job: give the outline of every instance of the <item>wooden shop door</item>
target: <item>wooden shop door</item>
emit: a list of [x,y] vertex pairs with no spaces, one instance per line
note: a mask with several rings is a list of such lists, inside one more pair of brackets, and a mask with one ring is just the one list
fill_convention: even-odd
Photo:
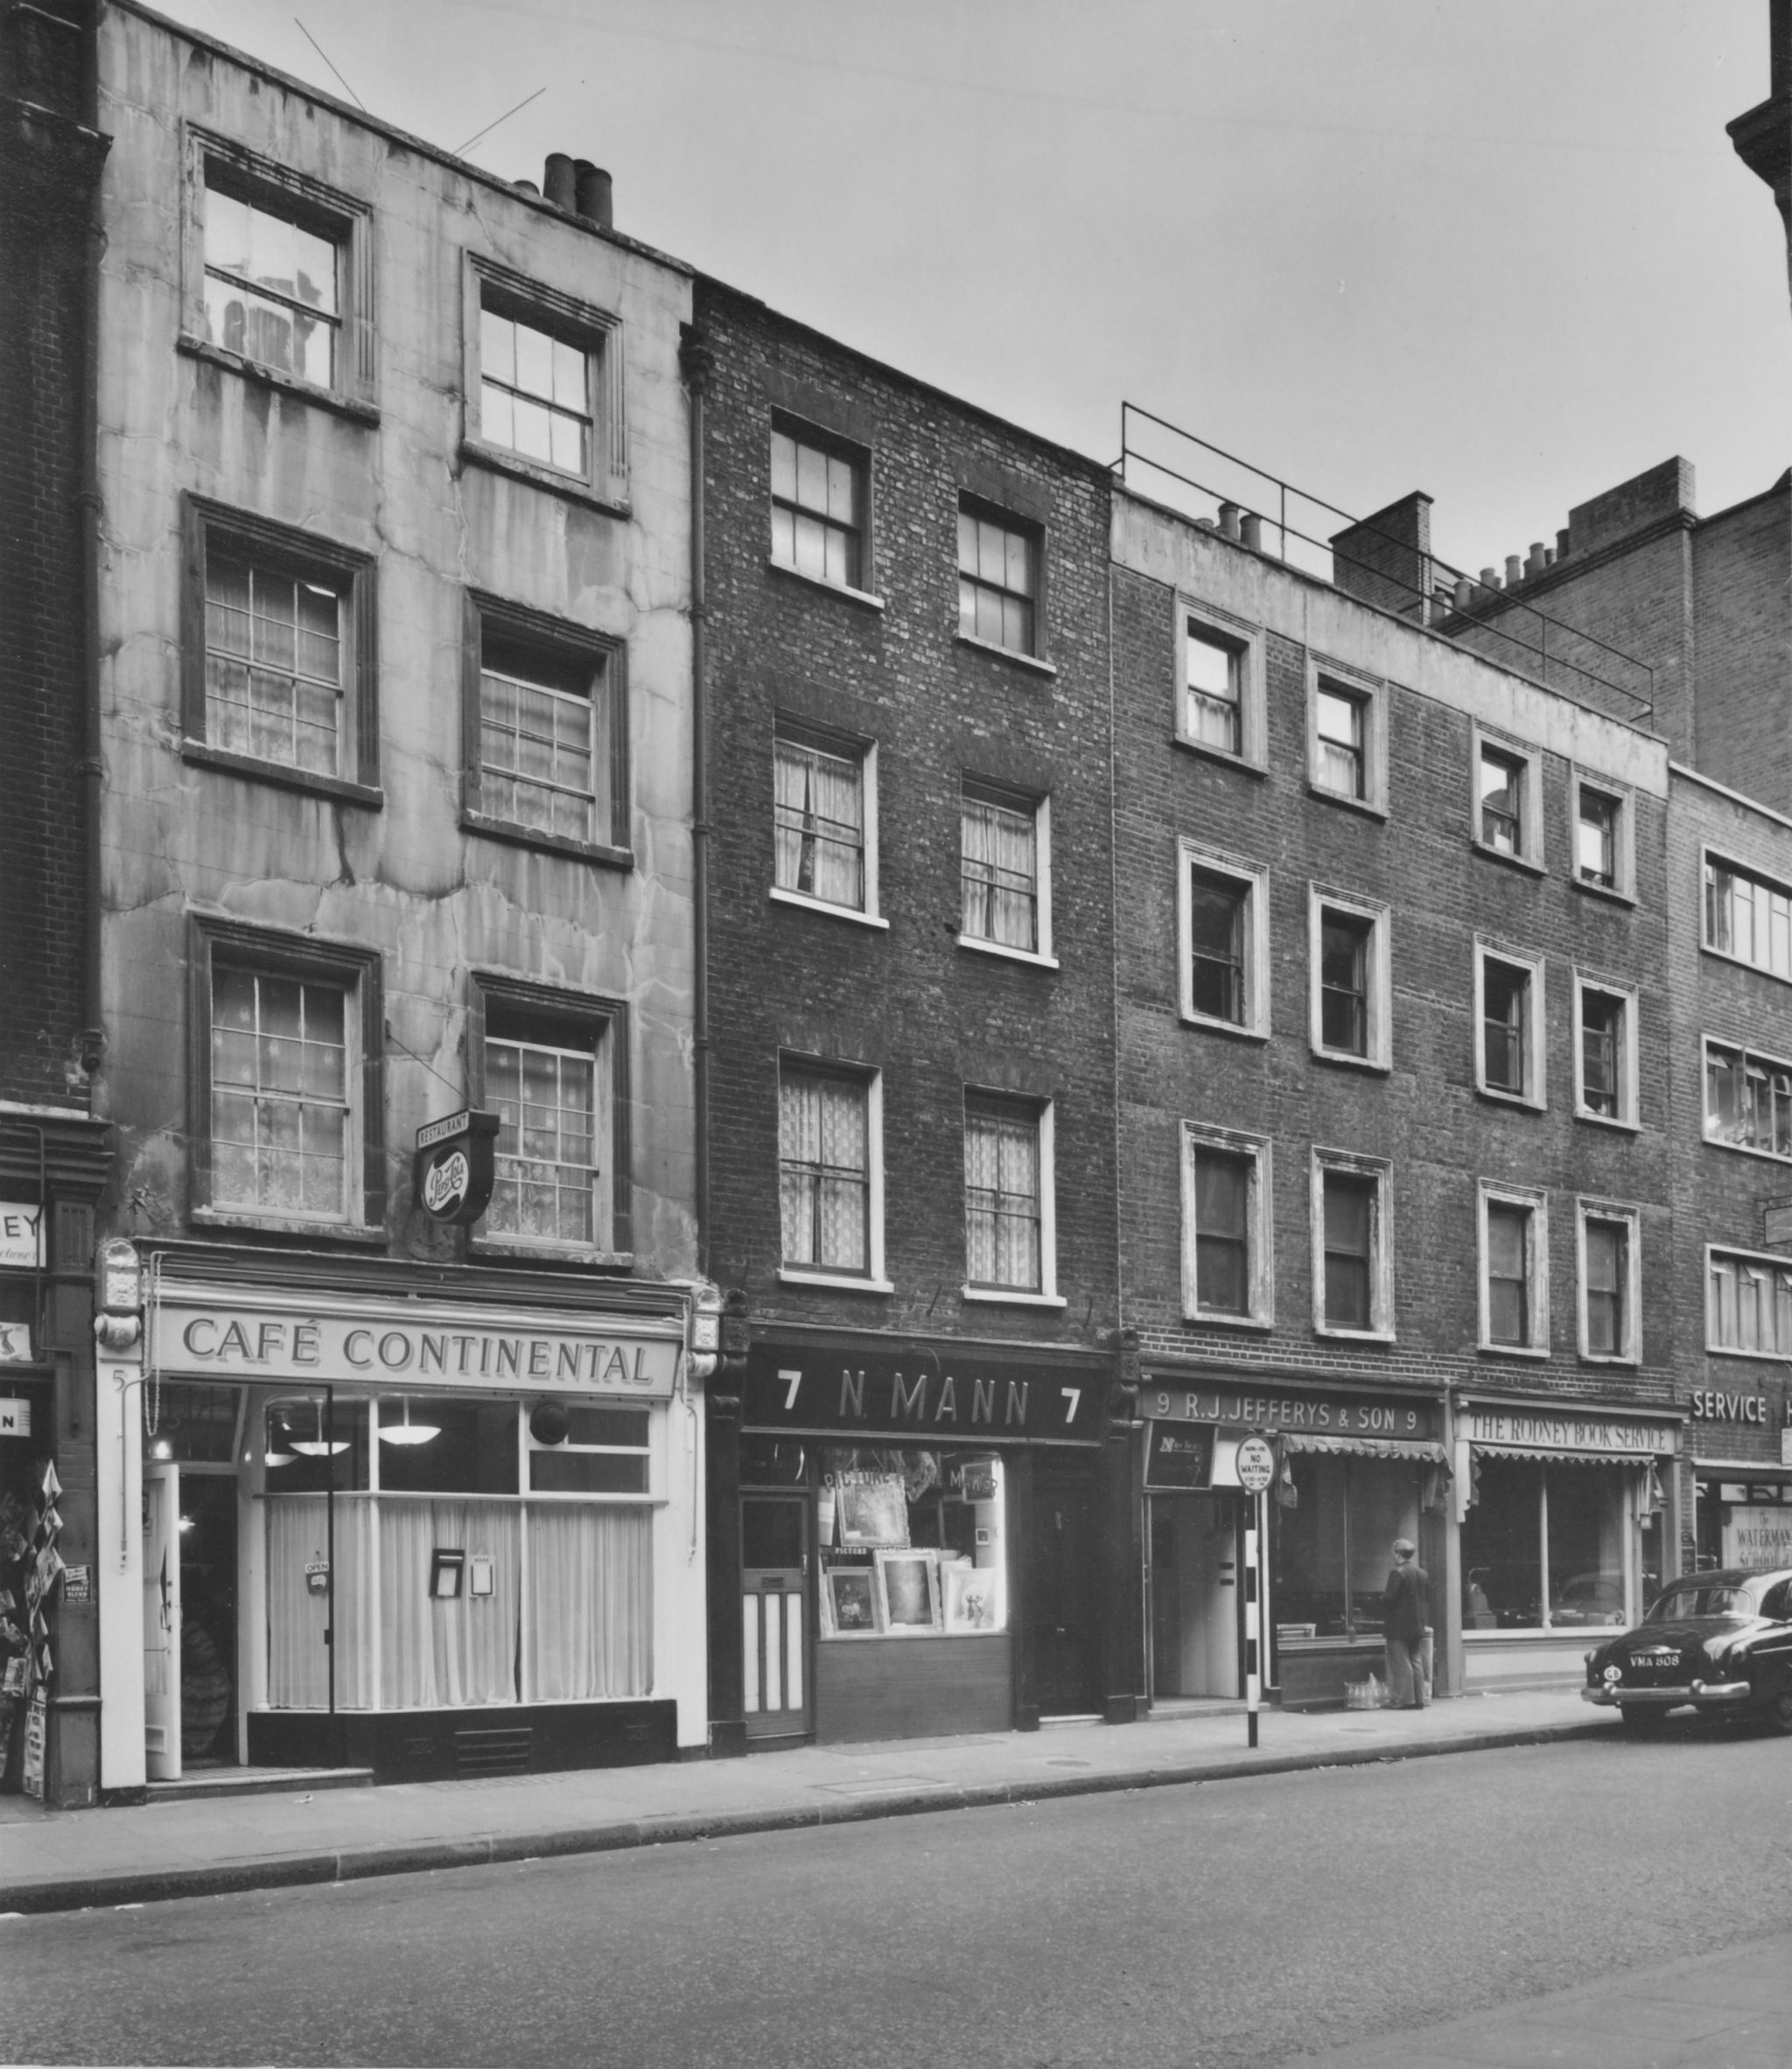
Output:
[[1034,1466],[1031,1570],[1027,1576],[1027,1632],[1040,1711],[1043,1716],[1091,1715],[1100,1711],[1096,1606],[1099,1599],[1096,1492],[1093,1472],[1081,1457],[1064,1462],[1041,1456]]
[[807,1735],[813,1723],[807,1642],[808,1561],[809,1502],[808,1495],[748,1494],[741,1499],[742,1571],[743,1711],[749,1740]]

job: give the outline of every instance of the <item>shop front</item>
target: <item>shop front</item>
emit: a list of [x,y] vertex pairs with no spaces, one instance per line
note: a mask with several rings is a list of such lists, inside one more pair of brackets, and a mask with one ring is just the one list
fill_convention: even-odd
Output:
[[1694,1391],[1688,1398],[1688,1443],[1691,1456],[1695,1556],[1698,1569],[1792,1567],[1792,1385],[1779,1375]]
[[1350,1686],[1384,1674],[1381,1611],[1393,1539],[1404,1535],[1418,1544],[1439,1604],[1449,1471],[1439,1396],[1350,1389],[1235,1374],[1214,1376],[1146,1370],[1142,1387],[1142,1495],[1144,1501],[1151,1698],[1154,1709],[1243,1694],[1242,1549],[1248,1501],[1239,1485],[1236,1462],[1239,1441],[1254,1432],[1270,1436],[1278,1453],[1278,1479],[1268,1502],[1269,1555],[1264,1621],[1269,1636],[1269,1686],[1285,1708],[1334,1706],[1348,1701]]
[[201,1281],[164,1269],[150,1299],[143,1363],[102,1369],[102,1458],[116,1555],[106,1561],[102,1639],[109,1653],[102,1730],[111,1789],[228,1765],[368,1767],[382,1780],[522,1772],[663,1758],[704,1742],[701,1418],[687,1391],[685,1298],[681,1290],[444,1272],[407,1295],[390,1270],[310,1286],[257,1279],[255,1261],[237,1259],[235,1273]]
[[1671,1540],[1665,1490],[1679,1445],[1679,1415],[1621,1408],[1468,1398],[1457,1414],[1459,1563],[1465,1687],[1472,1689],[1579,1678],[1591,1634],[1634,1624],[1666,1576]]
[[858,1339],[838,1333],[755,1342],[743,1379],[738,1447],[738,1623],[715,1626],[711,1676],[718,1690],[738,1686],[746,1744],[824,1743],[1032,1727],[1043,1716],[1108,1715],[1114,1665],[1105,1642],[1124,1564],[1103,1521],[1111,1476],[1103,1473],[1110,1367],[1102,1360],[1012,1347]]

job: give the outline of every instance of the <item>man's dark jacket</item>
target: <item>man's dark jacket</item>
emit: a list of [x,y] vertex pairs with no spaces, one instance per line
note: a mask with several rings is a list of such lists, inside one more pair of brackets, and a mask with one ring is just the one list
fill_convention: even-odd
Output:
[[1414,1644],[1421,1640],[1428,1621],[1428,1575],[1415,1561],[1396,1564],[1390,1572],[1383,1597],[1383,1630],[1387,1637]]

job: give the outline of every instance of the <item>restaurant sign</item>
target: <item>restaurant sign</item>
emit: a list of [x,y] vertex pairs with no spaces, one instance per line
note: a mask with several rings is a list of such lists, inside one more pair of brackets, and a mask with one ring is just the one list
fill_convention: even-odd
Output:
[[1208,1422],[1223,1430],[1282,1430],[1310,1434],[1428,1440],[1438,1436],[1438,1404],[1432,1401],[1316,1391],[1296,1393],[1250,1387],[1174,1386],[1148,1377],[1141,1389],[1140,1410],[1149,1419]]
[[1100,1442],[1107,1374],[1104,1367],[1069,1368],[990,1360],[985,1353],[916,1346],[892,1352],[819,1350],[760,1343],[750,1353],[742,1399],[742,1424],[758,1430],[885,1432],[908,1438],[922,1431],[934,1440]]
[[1672,1454],[1677,1448],[1677,1433],[1672,1425],[1592,1412],[1580,1415],[1538,1410],[1470,1406],[1464,1410],[1462,1432],[1471,1443],[1567,1454],[1584,1452],[1630,1454],[1642,1460],[1658,1454]]
[[248,1302],[184,1286],[164,1290],[153,1311],[149,1360],[151,1370],[222,1380],[389,1387],[600,1393],[640,1400],[668,1398],[674,1387],[682,1339],[682,1323],[675,1318],[651,1324],[631,1318],[626,1329],[606,1328],[603,1318],[427,1306],[408,1301],[310,1306],[265,1294]]

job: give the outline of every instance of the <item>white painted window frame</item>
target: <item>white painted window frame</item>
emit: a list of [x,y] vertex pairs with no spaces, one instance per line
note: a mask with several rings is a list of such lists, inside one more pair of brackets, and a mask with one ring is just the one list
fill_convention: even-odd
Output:
[[[1265,632],[1261,625],[1243,619],[1182,592],[1177,592],[1173,619],[1173,737],[1181,745],[1219,762],[1262,772],[1268,765]],[[1189,730],[1186,722],[1186,640],[1190,623],[1211,640],[1232,648],[1238,655],[1240,747],[1233,753],[1199,738]]]
[[[1570,765],[1571,878],[1578,889],[1589,896],[1634,905],[1636,902],[1634,849],[1635,794],[1633,786],[1578,765]],[[1617,807],[1614,842],[1614,884],[1600,886],[1580,877],[1578,840],[1581,793],[1586,788],[1612,800]]]
[[[1052,918],[1051,801],[1048,793],[1032,799],[1035,829],[1035,891],[1038,949],[1030,951],[959,932],[958,946],[977,953],[1055,970],[1060,967],[1054,948]],[[961,778],[960,860],[962,863],[962,781]],[[1018,790],[1013,793],[1017,809],[1026,794]],[[971,776],[973,783],[984,780]]]
[[[1179,1013],[1185,1024],[1254,1040],[1267,1041],[1270,1030],[1270,883],[1267,866],[1183,836],[1178,842],[1176,915]],[[1238,884],[1244,893],[1244,1016],[1239,1022],[1197,1011],[1194,1008],[1190,900],[1191,871]]]
[[[1312,796],[1381,819],[1388,814],[1388,760],[1387,744],[1388,686],[1383,680],[1308,650],[1306,659],[1306,688],[1308,787]],[[1321,782],[1322,755],[1318,723],[1318,698],[1321,687],[1329,687],[1361,703],[1363,713],[1362,740],[1364,788],[1362,796],[1354,798]]]
[[[1535,1360],[1550,1358],[1549,1198],[1546,1191],[1482,1179],[1478,1182],[1477,1220],[1478,1349],[1489,1354]],[[1532,1341],[1522,1346],[1493,1342],[1490,1338],[1488,1223],[1489,1205],[1510,1206],[1529,1211],[1526,1241],[1528,1331]]]
[[[780,1234],[779,1283],[830,1289],[845,1293],[888,1295],[896,1290],[885,1275],[885,1172],[883,1139],[883,1074],[881,1069],[807,1052],[780,1050],[777,1060],[779,1091],[778,1125],[781,1127],[781,1083],[786,1067],[813,1070],[860,1080],[865,1091],[868,1172],[867,1198],[867,1269],[864,1274],[824,1271],[782,1262],[781,1202],[774,1192],[774,1210]],[[782,1165],[774,1143],[772,1167],[776,1183]]]
[[774,782],[773,786],[774,877],[775,873],[777,741],[784,737],[787,722],[793,739],[802,733],[813,733],[844,759],[856,757],[860,764],[864,834],[863,871],[864,903],[861,909],[822,898],[773,883],[767,887],[770,900],[886,933],[891,924],[879,910],[879,828],[877,742],[830,734],[825,728],[813,727],[793,715],[781,715],[774,726]]
[[[1472,724],[1469,797],[1471,843],[1478,851],[1502,863],[1536,874],[1546,873],[1543,798],[1543,757],[1536,746],[1477,723]],[[1522,770],[1521,814],[1522,844],[1519,852],[1512,856],[1488,842],[1482,836],[1480,770],[1483,747],[1521,763]]]
[[[1386,903],[1313,881],[1309,884],[1308,938],[1310,1046],[1314,1056],[1330,1063],[1381,1073],[1392,1070],[1391,907]],[[1323,916],[1328,911],[1369,922],[1366,1053],[1361,1056],[1326,1046],[1323,1040],[1321,940]]]
[[[1581,1360],[1600,1364],[1634,1367],[1642,1363],[1641,1266],[1641,1211],[1636,1206],[1581,1195],[1576,1200],[1577,1346]],[[1626,1231],[1621,1347],[1617,1353],[1595,1352],[1589,1346],[1586,1228],[1589,1220],[1621,1224]]]
[[[1606,981],[1576,966],[1572,970],[1573,998],[1573,1059],[1575,1112],[1577,1117],[1594,1125],[1635,1133],[1640,1130],[1640,1084],[1639,991],[1635,986]],[[1584,1078],[1584,997],[1589,991],[1620,1001],[1623,1010],[1619,1062],[1619,1114],[1614,1117],[1598,1114],[1587,1107]],[[1703,1080],[1699,1096],[1704,1102]]]
[[[1515,948],[1494,938],[1478,933],[1474,936],[1474,1073],[1477,1089],[1482,1096],[1502,1104],[1542,1113],[1547,1108],[1546,1001],[1546,958]],[[1527,1088],[1521,1094],[1489,1083],[1487,1072],[1485,1014],[1486,993],[1485,971],[1488,958],[1523,969],[1528,975],[1525,1024]]]
[[[1313,1329],[1318,1335],[1341,1340],[1392,1342],[1396,1340],[1393,1264],[1392,1164],[1389,1159],[1315,1145],[1312,1150],[1309,1199]],[[1325,1309],[1325,1248],[1324,1209],[1325,1178],[1329,1172],[1372,1181],[1375,1188],[1371,1222],[1370,1326],[1366,1330],[1348,1329],[1327,1323]]]
[[[1272,1329],[1275,1318],[1273,1143],[1269,1137],[1184,1119],[1181,1124],[1182,1241],[1181,1245],[1182,1307],[1185,1319],[1208,1325],[1260,1332]],[[1247,1188],[1247,1311],[1242,1315],[1200,1307],[1198,1298],[1194,1161],[1201,1147],[1250,1160],[1252,1168]]]
[[[1028,1099],[1034,1107],[1038,1144],[1040,1286],[1037,1290],[975,1284],[967,1280],[961,1289],[961,1298],[973,1304],[1062,1310],[1068,1303],[1059,1291],[1056,1268],[1055,1177],[1055,1112],[1054,1101]],[[966,1086],[966,1095],[981,1094],[1012,1101],[1029,1097],[984,1086]]]

